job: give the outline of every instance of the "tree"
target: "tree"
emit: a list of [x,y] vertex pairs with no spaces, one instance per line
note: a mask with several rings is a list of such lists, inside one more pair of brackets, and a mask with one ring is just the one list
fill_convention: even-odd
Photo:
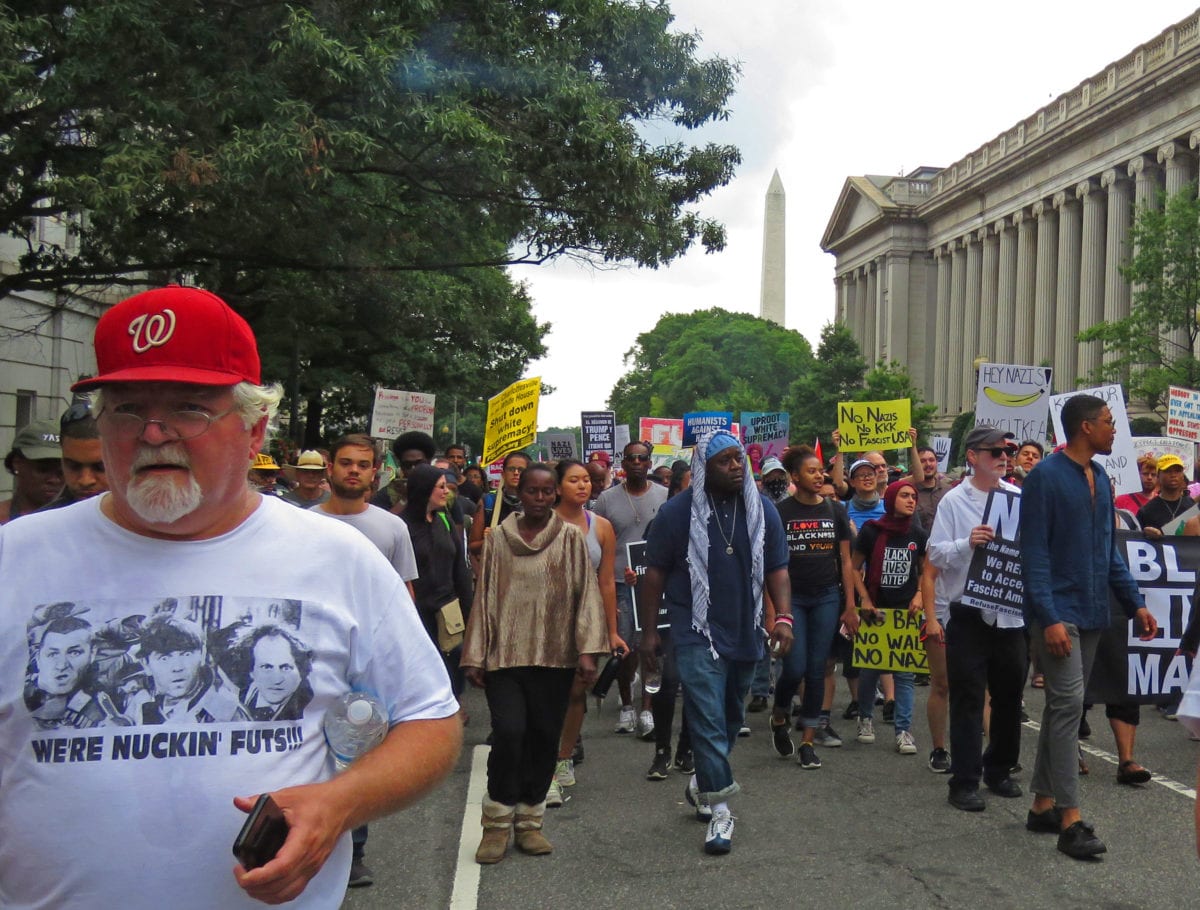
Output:
[[811,347],[803,335],[754,316],[716,308],[684,314],[670,314],[662,317],[653,329],[641,334],[625,358],[629,371],[615,384],[607,405],[616,412],[617,424],[626,423],[635,429],[640,416],[677,417],[692,410],[783,410],[791,378],[808,372],[813,366]]
[[1194,183],[1169,198],[1161,197],[1159,206],[1138,209],[1130,236],[1135,255],[1120,271],[1133,290],[1130,314],[1122,320],[1100,322],[1078,334],[1081,342],[1099,341],[1103,346],[1106,361],[1091,378],[1096,381],[1125,381],[1129,395],[1144,400],[1151,409],[1163,402],[1170,384],[1196,389],[1200,384],[1200,362],[1197,358],[1197,338],[1200,333],[1196,307],[1200,304],[1200,203]]

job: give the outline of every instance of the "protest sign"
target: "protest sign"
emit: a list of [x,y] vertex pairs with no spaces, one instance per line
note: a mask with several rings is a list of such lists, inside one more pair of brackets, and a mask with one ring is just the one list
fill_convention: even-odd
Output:
[[731,430],[733,421],[731,412],[705,411],[707,412],[691,412],[683,414],[683,446],[694,446],[700,437],[717,430]]
[[918,614],[910,614],[907,609],[892,609],[886,608],[877,611],[883,622],[872,624],[862,622],[854,639],[852,665],[856,667],[875,669],[881,672],[928,672],[927,654],[920,636],[922,617]]
[[602,411],[598,412],[581,412],[581,425],[583,448],[583,460],[587,461],[592,453],[603,451],[611,456],[615,456],[615,414],[611,411]]
[[1048,367],[984,363],[979,370],[975,419],[976,425],[990,425],[1014,434],[1017,443],[1027,439],[1042,442],[1048,439],[1048,400],[1052,386],[1053,370]]
[[908,432],[911,425],[911,411],[909,398],[888,401],[868,402],[846,402],[838,404],[838,428],[841,439],[840,450],[852,452],[864,452],[875,450],[908,449],[912,444]]
[[418,430],[432,435],[434,426],[435,394],[376,388],[369,436],[382,439],[393,439],[410,430]]
[[986,609],[1022,618],[1024,598],[1019,546],[1019,523],[1020,497],[1018,493],[1002,490],[992,490],[988,495],[982,523],[993,528],[996,536],[993,540],[974,548],[963,593],[956,603],[975,608]]
[[1184,464],[1185,475],[1189,480],[1194,476],[1195,458],[1195,444],[1184,439],[1167,437],[1133,437],[1133,446],[1136,457],[1140,458],[1144,455],[1148,454],[1157,459],[1167,454],[1172,454],[1178,456]]
[[743,434],[743,442],[754,473],[759,474],[762,460],[769,457],[781,458],[788,445],[789,439],[790,415],[786,412],[744,412],[740,414]]
[[626,445],[631,441],[629,424],[625,424],[615,426],[614,435],[614,455],[617,453],[623,453]]
[[939,436],[930,436],[930,446],[933,448],[938,460],[938,471],[944,473],[948,471],[950,466],[950,456],[952,445],[952,441],[951,437]]
[[518,380],[488,401],[487,418],[482,459],[485,463],[493,461],[533,443],[536,438],[537,416],[541,384],[540,377]]
[[1103,399],[1108,406],[1115,422],[1116,435],[1111,453],[1107,455],[1096,455],[1094,459],[1104,467],[1116,494],[1141,492],[1141,486],[1122,387],[1115,384],[1050,396],[1050,408],[1056,440],[1066,442],[1066,435],[1061,424],[1061,410],[1066,401],[1077,395],[1092,395]]
[[541,438],[549,453],[549,458],[556,461],[567,459],[578,459],[578,441],[574,433],[545,433]]
[[676,418],[662,418],[642,417],[639,421],[639,438],[650,443],[653,447],[654,454],[658,454],[661,448],[666,455],[668,449],[671,453],[683,446],[683,420]]
[[[643,578],[647,569],[646,554],[646,540],[626,543],[627,560],[629,568],[635,572],[639,579]],[[633,615],[634,628],[639,633],[642,629],[638,594],[640,585],[629,586]],[[657,629],[669,629],[669,624],[665,599],[659,605]]]
[[1171,437],[1187,440],[1193,443],[1200,442],[1200,392],[1188,389],[1171,386],[1169,389],[1166,434]]

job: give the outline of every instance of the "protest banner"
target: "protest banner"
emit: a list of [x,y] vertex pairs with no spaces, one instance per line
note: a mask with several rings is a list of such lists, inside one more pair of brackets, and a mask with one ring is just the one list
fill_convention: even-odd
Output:
[[1048,399],[1052,388],[1053,370],[1048,367],[984,363],[979,369],[975,419],[976,425],[990,425],[1014,434],[1017,443],[1027,439],[1042,442],[1048,440]]
[[908,449],[912,444],[908,432],[911,425],[910,399],[898,399],[889,401],[867,402],[844,402],[838,404],[838,428],[841,438],[840,450],[858,453],[874,450]]
[[567,459],[578,459],[578,441],[574,433],[546,433],[541,435],[542,442],[547,448],[550,459],[557,461]]
[[537,416],[541,384],[540,377],[518,380],[489,400],[488,405],[482,461],[486,463],[499,459],[534,442],[536,438]]
[[922,617],[918,614],[910,614],[907,609],[884,609],[877,611],[882,621],[874,624],[861,623],[853,643],[852,666],[874,669],[884,672],[928,672],[928,660],[924,645],[920,638]]
[[948,471],[950,466],[950,457],[952,445],[952,441],[951,437],[941,436],[930,436],[930,446],[933,448],[938,460],[938,471],[944,473]]
[[754,473],[760,473],[762,459],[770,457],[781,458],[789,443],[790,415],[786,412],[743,412],[739,415],[743,433],[743,442]]
[[432,435],[434,427],[435,395],[426,393],[376,388],[369,435],[381,439],[393,439],[410,430],[418,430]]
[[615,425],[614,434],[614,456],[618,453],[623,453],[626,445],[631,441],[629,424]]
[[1019,528],[1020,494],[1011,491],[993,490],[988,495],[982,523],[993,528],[996,536],[993,540],[974,548],[963,593],[957,602],[970,607],[986,609],[1022,618],[1024,598],[1019,545]]
[[654,453],[658,454],[660,449],[673,453],[683,445],[683,420],[678,418],[663,418],[641,417],[639,421],[639,438],[650,443],[653,447]]
[[1141,486],[1122,387],[1114,384],[1050,396],[1050,408],[1056,440],[1066,442],[1066,435],[1061,424],[1061,410],[1066,401],[1075,396],[1083,394],[1096,396],[1104,400],[1108,406],[1115,422],[1116,435],[1111,453],[1107,455],[1096,455],[1094,459],[1105,468],[1116,494],[1140,492]]
[[[626,543],[626,547],[628,566],[640,579],[644,576],[647,568],[646,555],[646,540]],[[642,629],[638,593],[641,585],[631,585],[629,589],[633,613],[634,628],[639,633]],[[669,624],[665,599],[659,605],[657,629],[669,629]]]
[[1172,454],[1178,456],[1184,464],[1185,475],[1190,479],[1194,476],[1195,458],[1195,444],[1185,439],[1166,437],[1133,437],[1133,446],[1136,457],[1140,458],[1144,455],[1148,454],[1157,459],[1167,454]]
[[1200,392],[1193,390],[1171,386],[1169,388],[1166,432],[1168,436],[1186,440],[1195,443],[1200,442]]
[[611,411],[600,411],[596,412],[581,412],[581,427],[583,450],[583,460],[586,462],[594,452],[604,451],[611,456],[615,456],[615,414]]
[[695,445],[699,437],[718,430],[731,430],[733,421],[731,412],[707,411],[703,412],[691,412],[683,414],[683,444],[686,448]]

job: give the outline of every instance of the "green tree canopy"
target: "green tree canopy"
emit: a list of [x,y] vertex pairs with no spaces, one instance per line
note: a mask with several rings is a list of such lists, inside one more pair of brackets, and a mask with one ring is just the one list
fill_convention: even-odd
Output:
[[783,410],[791,379],[812,370],[813,360],[810,344],[801,334],[751,315],[716,308],[684,314],[670,314],[661,318],[655,328],[638,336],[635,346],[625,355],[629,371],[617,383],[607,401],[619,424],[628,423],[635,430],[640,416],[677,417],[692,410]]

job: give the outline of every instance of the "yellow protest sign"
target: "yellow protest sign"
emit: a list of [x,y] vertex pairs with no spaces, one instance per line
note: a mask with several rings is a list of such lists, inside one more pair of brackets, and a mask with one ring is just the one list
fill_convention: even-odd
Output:
[[838,428],[841,438],[840,448],[845,451],[862,452],[877,450],[908,449],[912,444],[908,432],[911,425],[911,404],[909,398],[888,401],[870,402],[844,402],[838,404]]
[[908,609],[879,609],[878,614],[884,619],[881,624],[870,625],[863,621],[854,640],[852,665],[856,667],[876,669],[882,672],[928,672],[928,663],[924,645],[920,639],[921,616],[908,613]]
[[489,400],[488,405],[482,462],[488,464],[534,442],[536,437],[537,415],[540,392],[540,376],[517,381]]

